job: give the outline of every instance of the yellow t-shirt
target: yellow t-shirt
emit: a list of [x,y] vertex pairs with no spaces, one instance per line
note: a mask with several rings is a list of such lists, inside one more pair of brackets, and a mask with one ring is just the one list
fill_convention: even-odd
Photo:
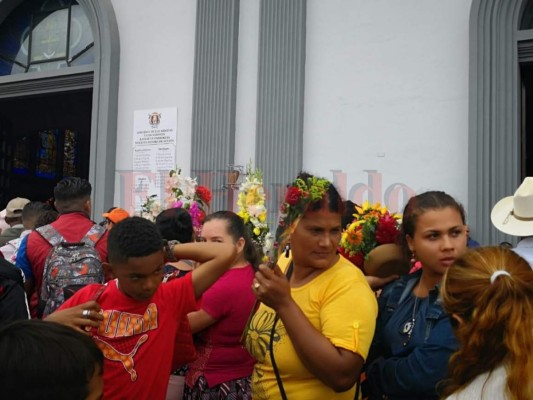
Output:
[[[375,296],[361,271],[341,256],[336,264],[303,286],[291,289],[292,297],[315,328],[319,331],[337,347],[353,351],[366,359],[373,336],[377,314],[377,304]],[[274,356],[288,399],[320,400],[329,399],[354,399],[355,386],[349,391],[336,393],[308,371],[299,359],[281,320],[276,325],[273,341]],[[270,334],[276,312],[262,303],[252,320],[246,340],[246,347],[256,360],[252,378],[252,396],[254,400],[279,399],[281,397],[272,366],[269,351]],[[282,256],[278,263],[282,271],[286,269],[290,260]]]

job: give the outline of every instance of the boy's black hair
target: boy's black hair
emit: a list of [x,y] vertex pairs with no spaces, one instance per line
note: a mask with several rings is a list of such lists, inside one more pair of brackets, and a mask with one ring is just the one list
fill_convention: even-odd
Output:
[[21,214],[23,222],[33,221],[34,224],[41,214],[47,211],[53,210],[49,204],[38,201],[31,201],[25,205],[23,209]]
[[162,211],[156,218],[155,223],[163,238],[167,240],[177,240],[181,243],[187,243],[192,241],[193,235],[193,225],[192,218],[186,210],[182,208],[172,208]]
[[61,180],[54,188],[54,195],[55,201],[60,203],[73,202],[80,200],[85,200],[90,198],[92,191],[92,187],[90,183],[85,179],[77,177],[69,177]]
[[103,371],[103,354],[90,337],[60,324],[38,320],[21,320],[0,328],[0,385],[0,389],[3,394],[2,398],[26,400],[51,399],[60,400],[85,399],[89,393],[89,383],[96,370]]
[[162,249],[163,245],[163,239],[155,224],[144,218],[134,216],[123,220],[118,223],[109,231],[108,242],[108,259],[110,263],[118,262],[123,263],[132,257],[142,257],[150,255]]
[[49,224],[53,222],[57,219],[59,215],[58,212],[52,209],[42,211],[38,217],[35,223],[35,229]]

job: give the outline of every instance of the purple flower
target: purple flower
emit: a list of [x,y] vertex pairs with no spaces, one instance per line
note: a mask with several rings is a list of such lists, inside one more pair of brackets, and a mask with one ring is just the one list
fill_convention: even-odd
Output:
[[199,209],[198,204],[197,202],[193,202],[188,210],[188,211],[191,216],[193,222],[193,226],[197,227],[201,226],[200,219],[201,214],[201,210]]
[[174,202],[172,206],[172,208],[181,208],[183,206],[183,202],[181,200],[177,200],[179,201]]

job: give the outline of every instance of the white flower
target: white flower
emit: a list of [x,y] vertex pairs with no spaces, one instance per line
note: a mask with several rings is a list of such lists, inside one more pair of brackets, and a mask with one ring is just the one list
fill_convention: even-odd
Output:
[[180,188],[183,192],[183,196],[188,199],[193,199],[196,191],[197,181],[196,183],[196,178],[193,179],[189,177],[182,179],[180,183]]
[[152,216],[157,217],[161,211],[161,206],[160,202],[156,200],[157,201],[154,201],[151,208],[151,212]]
[[264,240],[263,249],[263,253],[267,256],[269,256],[274,243],[273,237],[272,233],[268,232],[265,236]]

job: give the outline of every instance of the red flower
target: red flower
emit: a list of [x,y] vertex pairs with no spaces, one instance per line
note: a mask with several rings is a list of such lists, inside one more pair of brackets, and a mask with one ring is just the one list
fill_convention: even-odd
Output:
[[296,205],[299,201],[301,197],[301,192],[299,188],[293,186],[288,188],[285,198],[285,202],[292,206]]
[[388,213],[381,217],[378,221],[375,234],[376,240],[379,245],[383,244],[394,243],[399,235],[398,224],[396,219]]
[[212,198],[212,195],[210,191],[207,187],[199,185],[196,189],[196,193],[199,199],[207,205],[209,205],[210,202]]
[[205,217],[205,213],[201,210],[199,210],[198,216],[198,220],[201,225],[203,224]]
[[362,251],[359,251],[353,256],[349,258],[350,261],[359,268],[362,269],[364,266],[365,257]]
[[352,256],[350,256],[348,252],[342,247],[339,247],[339,250],[340,254],[351,262],[357,267],[361,269],[363,268],[364,264],[364,259],[365,259],[364,255],[362,251],[359,251]]

